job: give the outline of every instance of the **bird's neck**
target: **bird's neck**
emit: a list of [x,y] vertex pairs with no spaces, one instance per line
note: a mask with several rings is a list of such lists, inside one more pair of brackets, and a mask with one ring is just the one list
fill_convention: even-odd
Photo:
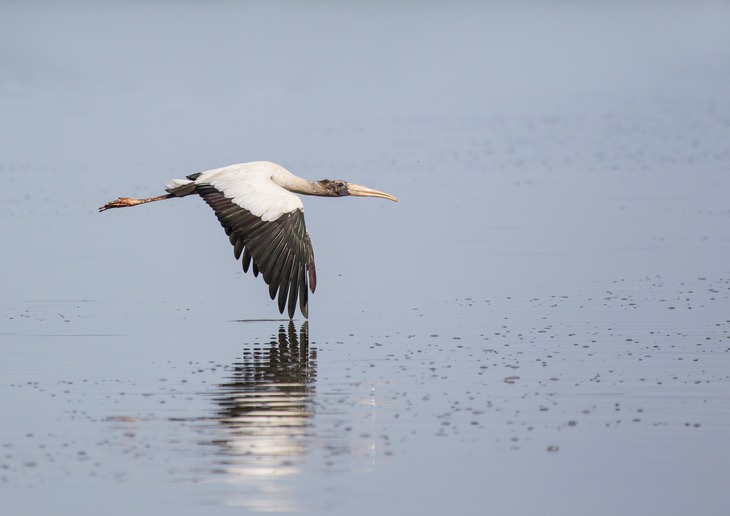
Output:
[[318,196],[327,195],[328,191],[318,182],[314,182],[294,175],[285,170],[286,173],[275,174],[273,177],[274,182],[275,182],[290,192],[306,195],[313,195]]

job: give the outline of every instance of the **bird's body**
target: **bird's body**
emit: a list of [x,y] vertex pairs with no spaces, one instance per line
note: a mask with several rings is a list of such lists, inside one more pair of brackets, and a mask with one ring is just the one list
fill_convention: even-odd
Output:
[[288,315],[293,318],[298,298],[301,313],[308,318],[308,287],[313,293],[316,287],[316,272],[312,245],[304,222],[303,205],[296,193],[332,197],[351,195],[377,197],[398,201],[389,194],[339,180],[325,180],[313,182],[296,176],[277,164],[265,160],[228,166],[191,175],[184,179],[173,179],[165,186],[168,194],[146,199],[119,198],[104,205],[98,210],[125,207],[194,194],[199,194],[214,211],[234,247],[234,258],[242,257],[244,273],[252,263],[254,276],[261,273],[269,288],[269,294],[273,300],[278,294],[279,309],[282,314],[288,301]]
[[303,204],[300,198],[293,193],[298,188],[306,187],[310,183],[294,175],[284,168],[274,163],[268,162],[252,162],[229,166],[200,173],[194,180],[172,180],[166,186],[166,190],[170,192],[180,186],[193,182],[198,185],[208,184],[221,192],[234,203],[247,209],[253,215],[267,222],[278,219],[281,215],[298,210],[303,211]]

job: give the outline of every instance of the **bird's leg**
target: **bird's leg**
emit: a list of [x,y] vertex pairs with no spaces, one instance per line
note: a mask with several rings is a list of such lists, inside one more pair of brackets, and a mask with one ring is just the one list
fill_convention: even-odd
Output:
[[118,208],[134,206],[141,204],[158,201],[165,200],[176,196],[173,194],[160,195],[160,196],[142,199],[128,198],[123,197],[109,202],[103,206],[99,208],[99,212],[101,212],[113,208]]

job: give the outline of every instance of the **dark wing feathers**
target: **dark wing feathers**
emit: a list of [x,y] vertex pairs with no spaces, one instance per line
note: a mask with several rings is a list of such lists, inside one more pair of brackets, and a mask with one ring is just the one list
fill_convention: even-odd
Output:
[[[247,248],[244,247],[242,261],[242,266],[245,273],[247,273],[250,266],[251,260],[251,256]],[[243,244],[243,240],[239,241]],[[235,248],[234,251],[235,253]]]
[[243,252],[244,246],[243,241],[239,239],[234,235],[230,235],[233,237],[231,239],[234,246],[234,256],[237,261],[241,256],[242,250]]
[[[296,311],[297,299],[303,316],[308,318],[308,285],[313,293],[316,286],[316,273],[311,242],[305,226],[303,211],[299,210],[284,214],[277,220],[265,222],[234,202],[211,185],[199,184],[195,190],[214,211],[234,248],[235,259],[241,258],[243,270],[247,273],[251,263],[254,276],[261,272],[264,280],[269,286],[269,293],[272,300],[278,296],[278,304],[281,314],[287,308],[290,319]],[[197,175],[187,177],[192,180],[196,179]]]

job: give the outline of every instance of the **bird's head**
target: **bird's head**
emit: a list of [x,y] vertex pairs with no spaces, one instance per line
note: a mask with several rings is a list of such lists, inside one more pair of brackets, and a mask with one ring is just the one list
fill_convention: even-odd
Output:
[[336,197],[347,196],[351,195],[354,196],[377,197],[387,199],[395,202],[399,202],[397,198],[387,193],[351,183],[341,180],[335,180],[325,179],[317,182],[322,188],[326,195]]

